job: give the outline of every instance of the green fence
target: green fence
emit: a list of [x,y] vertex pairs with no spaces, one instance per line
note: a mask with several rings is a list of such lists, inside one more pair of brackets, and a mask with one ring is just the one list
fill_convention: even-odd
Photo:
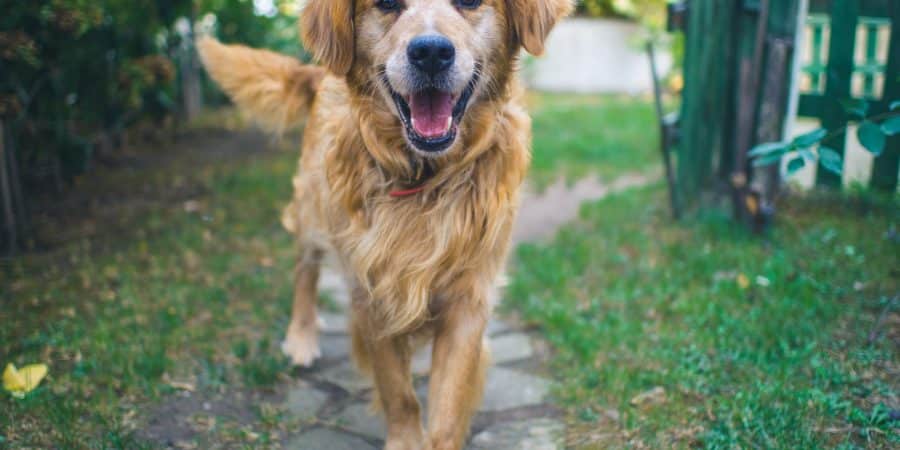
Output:
[[[900,35],[894,24],[900,24],[900,0],[812,0],[806,23],[806,32],[810,41],[809,58],[802,67],[801,94],[798,115],[806,117],[819,118],[826,129],[839,129],[845,127],[850,118],[845,110],[846,100],[867,102],[870,115],[887,112],[891,102],[900,99]],[[898,164],[900,164],[900,137],[889,138],[886,150],[874,160],[871,183],[874,188],[892,191],[897,189]],[[822,186],[841,186],[840,177],[826,170],[817,170],[816,183]],[[843,154],[846,150],[846,136],[841,135],[830,139],[826,144]]]
[[[756,143],[781,140],[789,104],[793,54],[799,14],[800,0],[689,0],[684,3],[686,7],[684,76],[685,84],[681,109],[680,140],[677,151],[676,178],[679,198],[686,207],[699,204],[705,193],[730,196],[737,216],[746,219],[759,213],[762,208],[749,208],[749,196],[758,194],[767,198],[771,196],[769,186],[777,186],[777,174],[755,171],[749,162],[748,152]],[[749,192],[753,184],[763,185],[757,192]]]
[[[846,111],[848,102],[867,101],[869,117],[887,113],[892,101],[900,100],[900,16],[900,0],[809,0],[809,13],[800,10],[807,3],[800,0],[682,0],[677,9],[686,9],[685,34],[684,87],[676,163],[676,189],[682,204],[688,207],[702,203],[706,193],[712,193],[715,200],[729,195],[737,217],[755,223],[765,222],[760,205],[774,203],[780,186],[778,168],[755,168],[749,160],[747,152],[757,144],[790,138],[783,134],[790,110],[796,54],[806,55],[801,64],[798,115],[819,119],[823,127],[832,130],[843,130],[853,117]],[[900,135],[888,138],[886,148],[874,161],[871,179],[872,188],[896,192],[900,154]],[[821,168],[817,172],[817,185],[838,187],[843,183],[841,177]],[[847,146],[845,134],[837,133],[822,143],[844,155]],[[795,48],[798,33],[805,33],[804,48]]]

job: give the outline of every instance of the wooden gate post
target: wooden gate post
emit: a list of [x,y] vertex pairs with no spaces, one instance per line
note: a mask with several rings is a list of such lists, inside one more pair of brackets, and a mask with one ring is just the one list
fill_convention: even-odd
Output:
[[[892,1],[890,5],[890,16],[892,25],[888,60],[885,75],[884,86],[881,105],[879,113],[887,111],[892,101],[900,100],[900,1]],[[875,159],[871,179],[871,188],[892,192],[896,192],[898,185],[898,166],[900,166],[900,134],[888,138],[887,145],[883,153]]]
[[[831,18],[831,29],[825,98],[829,100],[823,104],[822,126],[830,131],[844,128],[847,123],[847,116],[839,100],[852,98],[851,83],[854,67],[854,51],[856,43],[856,32],[860,8],[859,1],[835,1],[832,5]],[[841,187],[841,177],[827,170],[820,163],[816,176],[816,183],[821,186],[836,187]],[[842,134],[825,140],[822,144],[835,150],[843,157],[846,144],[846,137]]]
[[[679,190],[678,197],[684,208],[696,203],[702,191],[719,184],[722,171],[730,172],[731,158],[723,155],[730,155],[734,144],[735,74],[732,68],[737,66],[734,49],[736,37],[736,24],[741,1],[694,0],[689,3],[688,23],[685,44],[684,78],[685,82],[681,112],[681,141],[679,146],[676,170]],[[716,167],[715,161],[728,161],[727,168]]]
[[0,121],[0,201],[2,201],[2,210],[6,232],[7,250],[11,256],[16,250],[16,243],[17,239],[16,232],[16,222],[14,214],[13,200],[7,165],[8,158],[5,152],[4,131],[4,126],[3,121]]

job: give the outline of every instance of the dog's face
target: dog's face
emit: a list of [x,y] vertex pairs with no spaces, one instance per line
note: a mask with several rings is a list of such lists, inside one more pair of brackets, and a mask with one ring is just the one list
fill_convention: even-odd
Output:
[[542,51],[544,40],[555,22],[572,8],[568,0],[311,0],[304,12],[302,29],[307,47],[336,74],[349,76],[380,106],[391,110],[402,125],[405,139],[411,148],[424,156],[437,156],[452,150],[460,140],[460,130],[465,129],[466,113],[472,106],[487,99],[489,91],[502,89],[516,55],[521,45],[536,55]]
[[370,75],[378,78],[376,85],[403,125],[405,137],[412,148],[426,154],[440,154],[450,149],[457,140],[459,126],[465,115],[469,102],[478,99],[475,94],[480,85],[484,62],[499,57],[495,53],[502,47],[504,26],[503,11],[496,8],[497,0],[373,0],[360,17],[357,34],[359,52],[372,63]]

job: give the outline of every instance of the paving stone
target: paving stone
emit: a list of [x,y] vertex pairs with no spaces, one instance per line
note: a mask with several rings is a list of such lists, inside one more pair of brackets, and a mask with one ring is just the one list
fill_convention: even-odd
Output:
[[372,387],[371,381],[358,372],[351,362],[347,362],[328,369],[315,376],[319,379],[338,385],[350,393],[355,393]]
[[329,360],[340,359],[345,359],[349,355],[350,349],[350,339],[346,336],[334,336],[324,335],[320,337],[320,347],[323,359]]
[[428,344],[419,349],[414,355],[411,362],[412,372],[414,375],[421,376],[429,374],[431,366],[432,345]]
[[490,346],[492,353],[492,359],[495,364],[500,364],[529,358],[534,355],[534,351],[530,339],[526,334],[520,333],[514,333],[492,338],[490,341]]
[[289,413],[297,418],[306,419],[314,418],[319,410],[325,403],[329,399],[326,393],[304,384],[290,389],[287,396],[286,406]]
[[508,331],[513,328],[509,323],[495,318],[490,320],[487,327],[486,332],[487,336],[491,336]]
[[543,378],[500,367],[493,367],[489,370],[481,411],[496,411],[532,405],[537,405],[543,402],[549,390],[549,381]]
[[363,440],[355,436],[342,432],[326,428],[315,428],[315,429],[305,432],[291,439],[284,448],[290,450],[375,450],[375,448]]
[[383,419],[379,416],[369,412],[369,403],[355,403],[348,406],[337,416],[336,420],[339,425],[362,435],[369,437],[383,440],[386,436],[385,425]]
[[554,450],[563,448],[561,442],[564,429],[563,423],[554,419],[538,418],[521,421],[497,424],[481,432],[474,436],[467,450]]
[[321,271],[318,288],[321,292],[326,293],[344,310],[348,309],[350,302],[350,293],[345,281],[340,273],[324,266]]
[[338,313],[322,312],[319,314],[320,324],[320,331],[325,334],[333,334],[346,335],[348,332],[348,313],[344,312]]

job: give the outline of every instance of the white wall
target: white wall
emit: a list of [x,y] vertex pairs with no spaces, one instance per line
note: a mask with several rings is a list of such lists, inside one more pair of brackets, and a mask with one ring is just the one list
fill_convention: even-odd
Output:
[[[564,20],[556,27],[548,39],[545,55],[539,58],[527,60],[524,75],[529,87],[540,90],[559,92],[598,93],[623,93],[634,94],[652,91],[649,61],[645,51],[638,44],[641,32],[641,27],[633,23],[616,20],[576,18]],[[657,62],[661,74],[667,73],[672,65],[672,57],[666,52],[658,51]]]

